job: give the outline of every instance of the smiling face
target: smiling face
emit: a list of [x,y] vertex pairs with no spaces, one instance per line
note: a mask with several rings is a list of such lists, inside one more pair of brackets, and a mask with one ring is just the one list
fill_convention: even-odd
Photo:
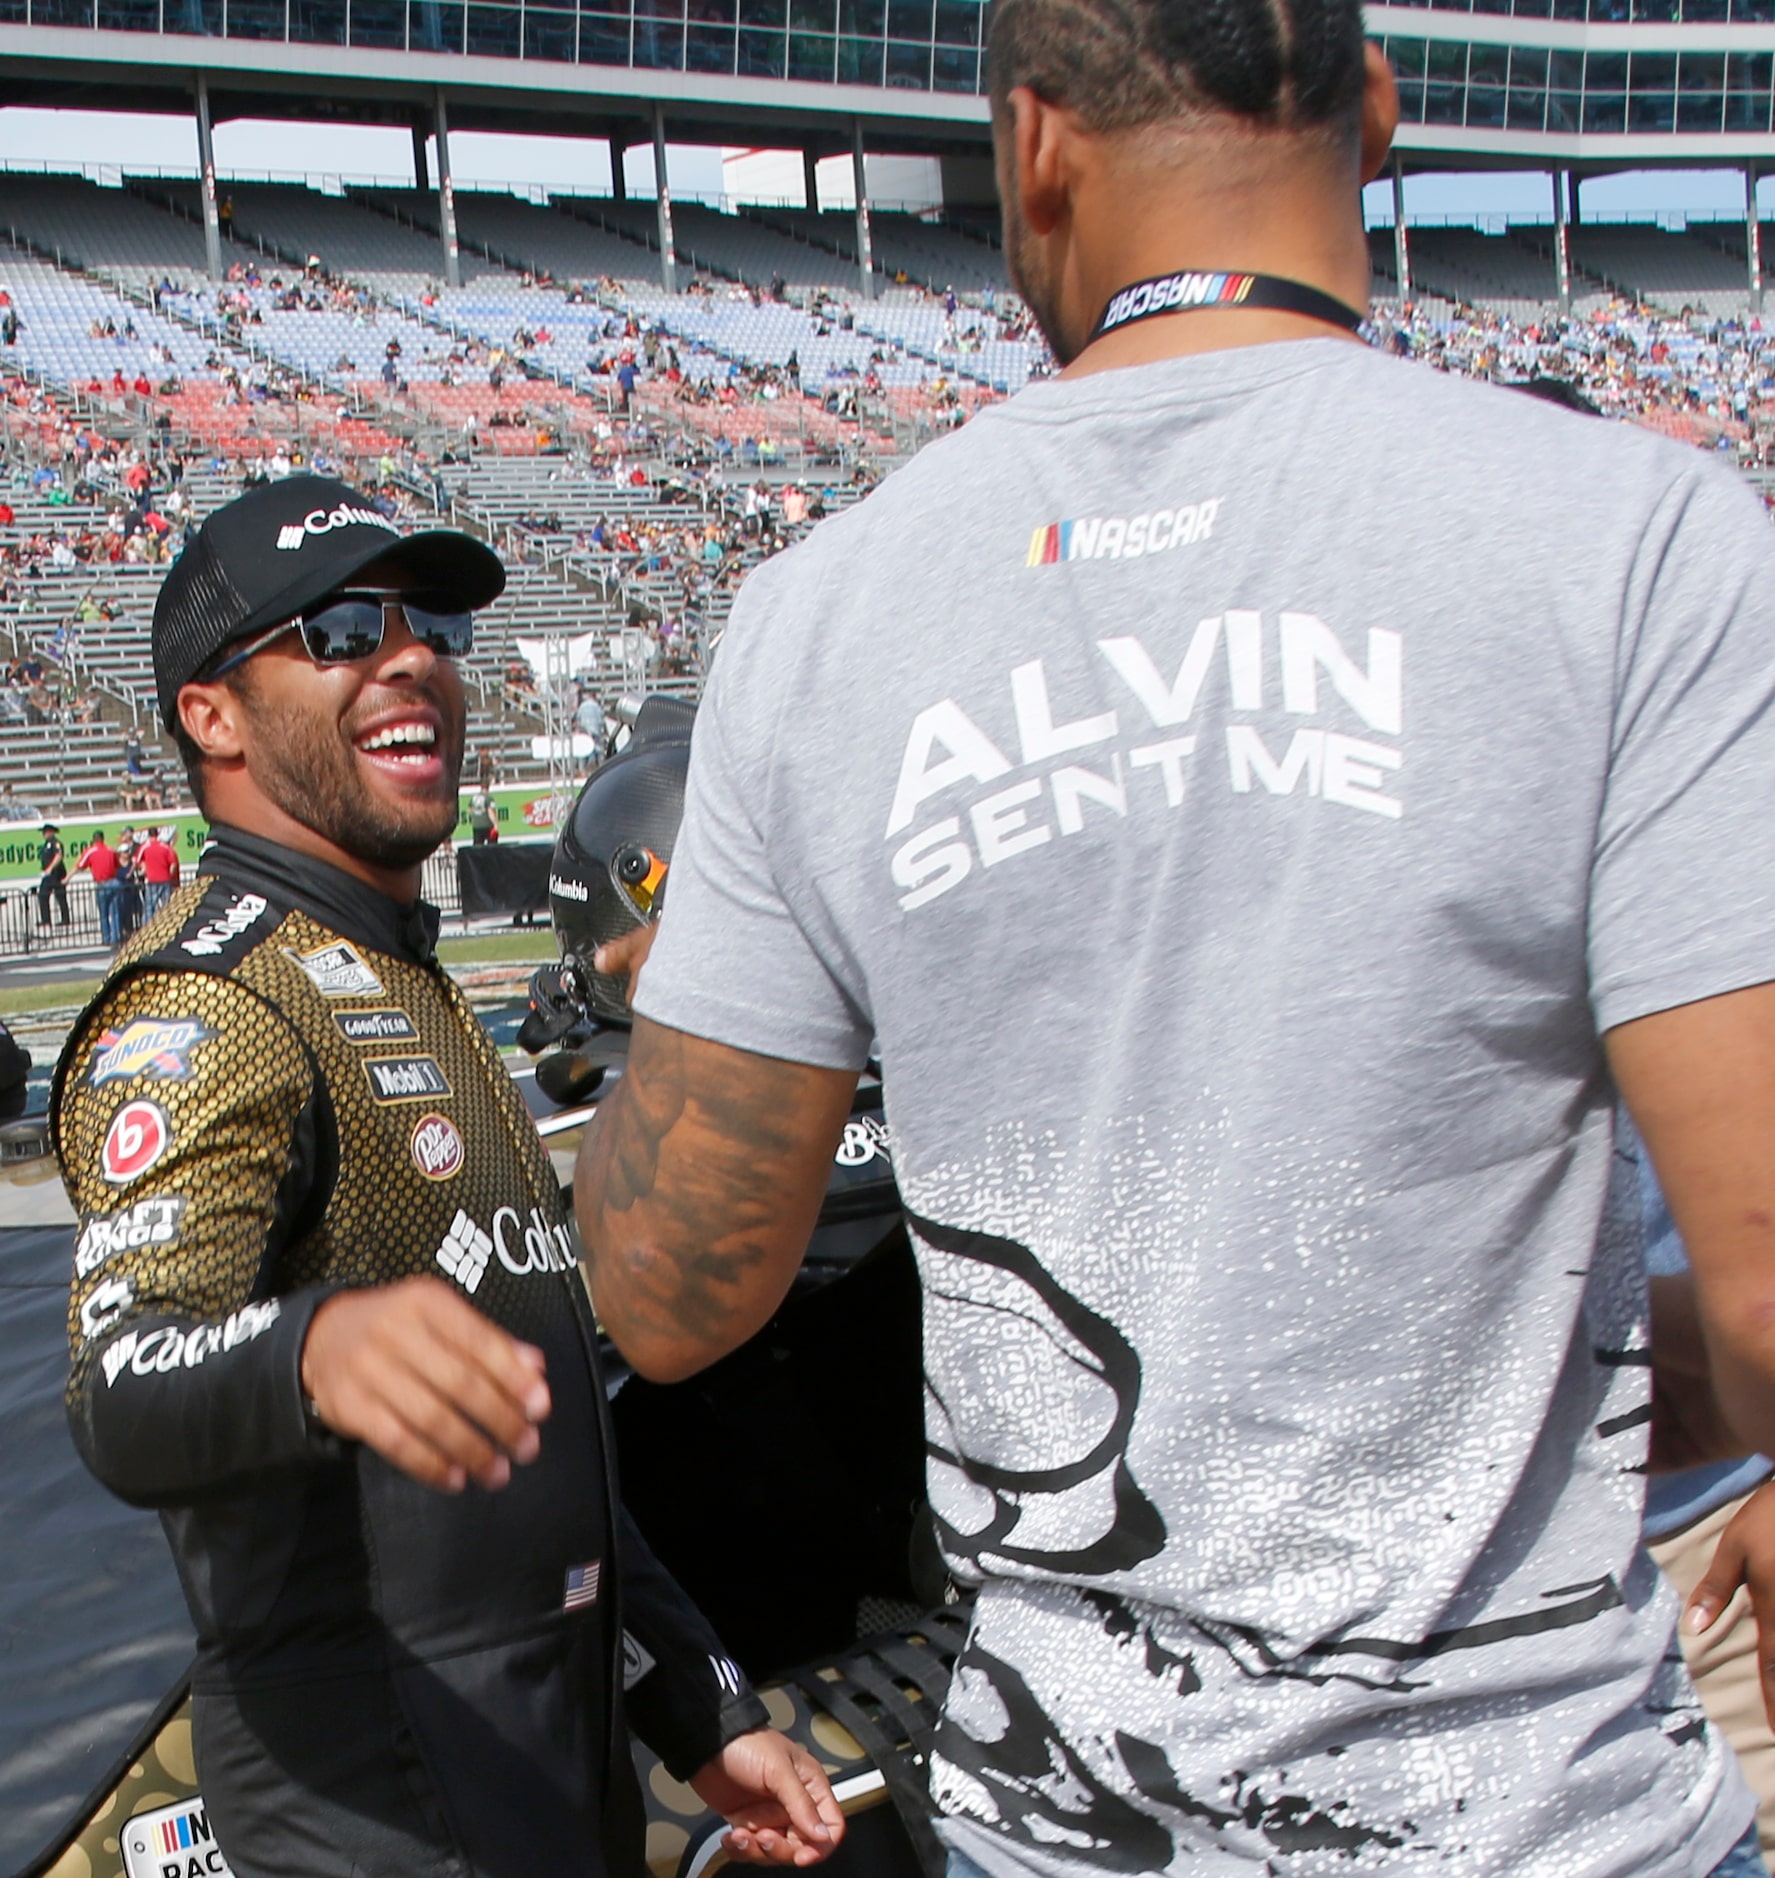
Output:
[[456,822],[466,718],[463,690],[455,665],[414,639],[398,610],[387,618],[382,645],[368,657],[338,666],[317,667],[294,632],[277,639],[249,658],[234,675],[232,688],[241,708],[241,760],[250,790],[317,838],[335,864],[393,872],[414,868],[446,838]]

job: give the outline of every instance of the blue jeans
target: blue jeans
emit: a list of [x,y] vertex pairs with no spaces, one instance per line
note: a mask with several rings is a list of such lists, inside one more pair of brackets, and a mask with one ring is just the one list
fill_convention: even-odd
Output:
[[109,949],[117,946],[121,939],[121,884],[113,879],[97,883],[95,890],[100,931],[101,944]]
[[1754,1821],[1743,1837],[1714,1869],[1711,1878],[1767,1878],[1768,1869],[1761,1852],[1757,1827]]
[[[1757,1828],[1754,1821],[1743,1837],[1713,1870],[1709,1878],[1768,1878],[1768,1870],[1761,1853]],[[989,1878],[980,1866],[964,1854],[952,1849],[948,1853],[946,1878]]]

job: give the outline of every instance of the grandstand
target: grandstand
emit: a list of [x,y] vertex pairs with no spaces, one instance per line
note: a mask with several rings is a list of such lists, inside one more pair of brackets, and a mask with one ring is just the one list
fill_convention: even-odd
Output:
[[[36,723],[11,710],[1,783],[22,797],[95,808],[116,793],[123,727],[155,731],[145,629],[153,589],[179,531],[234,491],[244,470],[277,475],[306,462],[353,472],[411,515],[441,514],[497,543],[513,573],[468,665],[472,746],[513,780],[547,773],[543,725],[572,699],[544,700],[518,646],[557,633],[591,641],[580,684],[605,701],[642,681],[693,692],[739,576],[817,510],[831,510],[980,400],[1020,388],[1045,360],[1010,294],[984,217],[965,232],[932,219],[877,217],[877,294],[858,291],[854,215],[788,211],[735,215],[695,204],[680,211],[681,253],[705,271],[677,293],[657,285],[650,211],[609,198],[466,192],[456,198],[463,284],[439,280],[433,197],[399,188],[331,195],[299,185],[229,184],[228,281],[207,281],[196,185],[33,176],[8,189],[0,278],[20,327],[0,361],[10,375],[4,630],[12,657],[56,659],[79,701]],[[1752,445],[1759,431],[1732,364],[1681,320],[1741,320],[1750,306],[1734,227],[1584,226],[1571,237],[1572,293],[1580,313],[1679,323],[1618,409],[1698,442]],[[1490,234],[1463,227],[1411,230],[1412,346],[1463,370],[1488,351],[1506,373],[1536,369],[1539,326],[1557,320],[1548,229],[1531,226]],[[117,465],[133,451],[150,469],[149,513],[168,488],[167,460],[184,459],[173,516],[117,545],[114,522],[131,501]],[[1375,233],[1376,288],[1396,288],[1392,239]],[[60,536],[75,546],[47,557],[22,545]],[[894,281],[912,261],[940,290]],[[744,511],[766,489],[767,529]],[[638,375],[627,399],[615,375],[627,363]],[[1595,347],[1567,340],[1580,363]]]

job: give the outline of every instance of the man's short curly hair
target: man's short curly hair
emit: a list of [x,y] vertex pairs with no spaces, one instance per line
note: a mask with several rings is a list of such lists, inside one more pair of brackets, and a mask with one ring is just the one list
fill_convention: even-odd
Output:
[[989,75],[995,109],[1001,109],[1010,90],[1025,85],[1046,101],[1074,110],[1095,133],[1118,133],[1210,115],[1230,115],[1275,129],[1343,128],[1358,121],[1363,87],[1363,26],[1360,0],[994,0],[989,30]]

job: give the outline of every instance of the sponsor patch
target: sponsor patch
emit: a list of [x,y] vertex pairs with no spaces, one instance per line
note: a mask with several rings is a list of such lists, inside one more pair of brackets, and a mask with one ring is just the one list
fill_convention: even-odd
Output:
[[450,1096],[452,1091],[440,1067],[432,1056],[373,1059],[364,1063],[374,1101],[378,1103],[390,1103]]
[[184,1194],[150,1197],[125,1210],[88,1217],[82,1229],[76,1246],[75,1269],[77,1278],[86,1278],[116,1253],[168,1246],[177,1240],[187,1202]]
[[156,1165],[172,1144],[173,1134],[168,1115],[159,1104],[147,1099],[135,1099],[124,1104],[114,1115],[100,1152],[101,1172],[108,1183],[119,1186],[130,1184]]
[[232,1878],[231,1870],[215,1840],[201,1795],[191,1799],[137,1814],[128,1821],[121,1834],[125,1878]]
[[429,1111],[416,1122],[411,1140],[412,1157],[420,1172],[429,1179],[442,1180],[450,1178],[459,1171],[465,1158],[465,1150],[461,1135],[450,1118]]
[[491,1236],[479,1228],[464,1210],[459,1209],[447,1233],[434,1254],[436,1263],[471,1295],[477,1291],[493,1251]]
[[549,890],[555,896],[585,903],[589,901],[589,891],[585,884],[550,873]]
[[356,1011],[337,1011],[333,1013],[334,1022],[344,1038],[351,1043],[378,1043],[410,1039],[417,1036],[417,1028],[409,1014],[398,1007]]
[[568,1569],[565,1577],[563,1610],[571,1610],[596,1604],[601,1576],[601,1560],[595,1560],[585,1565]]
[[285,948],[285,955],[303,971],[321,994],[329,996],[386,996],[384,986],[356,948],[346,941],[341,940],[304,954]]
[[140,1377],[198,1367],[214,1354],[229,1351],[264,1334],[278,1320],[282,1304],[275,1298],[244,1306],[221,1322],[194,1326],[188,1330],[168,1324],[147,1331],[129,1330],[107,1349],[100,1361],[109,1387],[126,1371]]
[[395,522],[371,508],[342,504],[329,511],[325,509],[312,510],[301,522],[281,524],[275,542],[277,551],[301,550],[308,538],[323,536],[335,530],[356,525],[374,526],[398,537],[402,531]]
[[622,1664],[623,1686],[625,1693],[633,1689],[656,1665],[656,1661],[643,1645],[625,1629],[622,1635]]
[[181,949],[191,956],[215,957],[251,927],[267,910],[268,902],[260,895],[247,893],[240,896],[223,914],[207,919],[190,937],[180,941]]
[[214,1038],[218,1033],[195,1018],[140,1018],[129,1021],[120,1031],[107,1028],[100,1034],[87,1079],[93,1085],[140,1075],[182,1081],[190,1076],[189,1054],[200,1044]]
[[861,1167],[878,1158],[891,1163],[886,1124],[873,1114],[851,1118],[845,1125],[841,1142],[834,1155],[835,1164],[848,1167]]
[[742,1684],[740,1671],[730,1658],[710,1655],[708,1659],[717,1682],[723,1691],[730,1695],[738,1695]]
[[102,1279],[81,1305],[80,1320],[83,1336],[90,1341],[102,1336],[117,1323],[136,1298],[134,1282],[126,1277]]
[[1099,559],[1126,560],[1160,553],[1206,540],[1211,536],[1220,505],[1219,497],[1191,504],[1158,508],[1130,516],[1072,518],[1037,526],[1031,534],[1024,566],[1033,567]]

